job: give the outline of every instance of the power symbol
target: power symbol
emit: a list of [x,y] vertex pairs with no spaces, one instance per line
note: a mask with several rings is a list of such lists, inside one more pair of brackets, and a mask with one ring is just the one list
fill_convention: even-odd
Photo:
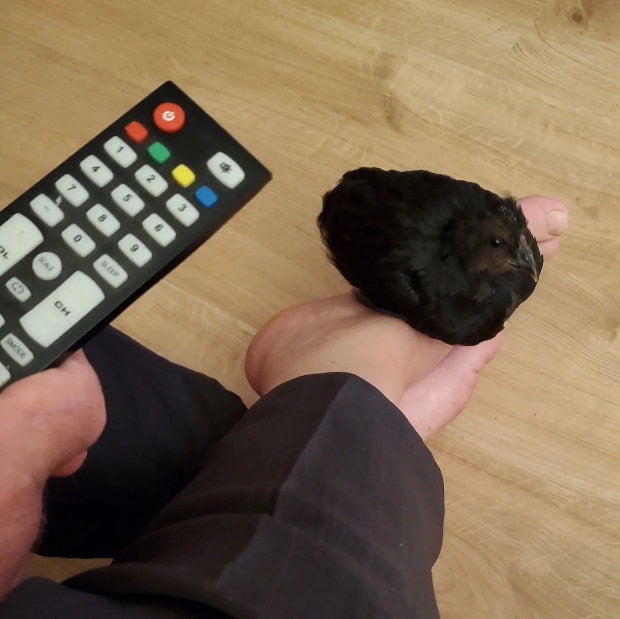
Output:
[[179,105],[169,102],[163,103],[156,107],[153,114],[153,119],[157,128],[166,133],[174,133],[178,131],[184,126],[185,120],[185,115],[184,111]]

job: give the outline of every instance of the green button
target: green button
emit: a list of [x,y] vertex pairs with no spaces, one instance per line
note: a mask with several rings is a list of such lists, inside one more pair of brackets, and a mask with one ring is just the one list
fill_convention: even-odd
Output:
[[156,162],[161,164],[167,161],[170,156],[170,152],[164,145],[159,142],[155,142],[147,148],[150,155]]

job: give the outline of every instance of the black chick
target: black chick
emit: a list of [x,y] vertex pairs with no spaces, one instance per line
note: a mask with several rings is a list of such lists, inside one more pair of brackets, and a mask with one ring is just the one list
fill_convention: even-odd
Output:
[[353,287],[359,300],[373,309],[398,316],[418,331],[452,345],[473,345],[491,338],[503,329],[504,323],[514,311],[534,290],[543,265],[543,259],[520,208],[513,198],[502,198],[473,183],[426,171],[387,171],[376,168],[361,168],[346,173],[334,189],[325,194],[318,225],[331,261]]

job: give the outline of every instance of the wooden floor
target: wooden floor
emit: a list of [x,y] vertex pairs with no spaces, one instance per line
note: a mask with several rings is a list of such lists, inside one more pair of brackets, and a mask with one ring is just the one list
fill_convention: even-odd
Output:
[[[441,614],[446,619],[514,618],[581,619],[618,617],[620,610],[620,60],[620,2],[614,0],[193,0],[76,1],[24,0],[3,3],[0,24],[0,201],[9,202],[160,83],[173,78],[273,170],[274,182],[208,243],[119,318],[116,325],[166,356],[215,376],[250,400],[242,369],[243,353],[254,332],[276,311],[298,301],[343,291],[347,287],[323,257],[314,223],[323,195],[346,170],[363,165],[409,169],[422,167],[476,181],[498,192],[554,194],[570,204],[572,227],[555,262],[547,266],[535,295],[512,319],[504,352],[483,376],[477,395],[457,422],[431,441],[431,446],[444,472],[447,504],[445,544],[434,573]],[[37,561],[32,569],[58,577],[78,568],[75,564]]]

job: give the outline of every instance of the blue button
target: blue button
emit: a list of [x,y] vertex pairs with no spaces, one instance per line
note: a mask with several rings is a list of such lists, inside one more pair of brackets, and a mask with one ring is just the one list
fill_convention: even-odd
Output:
[[209,188],[205,186],[201,186],[195,193],[195,198],[202,206],[206,207],[210,207],[217,202],[218,198],[216,194]]

